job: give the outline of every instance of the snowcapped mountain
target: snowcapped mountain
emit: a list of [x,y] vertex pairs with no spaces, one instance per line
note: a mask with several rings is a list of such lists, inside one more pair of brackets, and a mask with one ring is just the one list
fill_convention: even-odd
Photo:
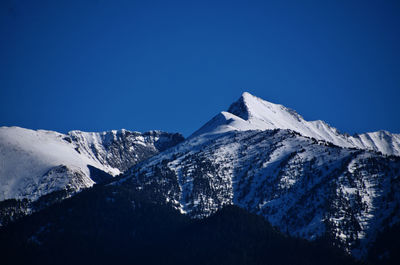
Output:
[[234,130],[257,130],[280,129],[289,129],[309,137],[330,142],[341,147],[354,147],[382,152],[384,154],[400,156],[400,134],[392,134],[386,131],[381,131],[362,134],[351,136],[345,134],[341,134],[337,129],[320,120],[314,121],[307,121],[294,111],[281,105],[268,102],[245,92],[240,99],[231,105],[227,112],[222,112],[215,117],[208,123],[192,135],[194,136],[206,133],[213,133]]
[[140,166],[132,168],[120,182],[120,185],[130,185],[134,189],[157,191],[164,200],[172,204],[176,209],[195,218],[205,218],[225,205],[234,204],[263,216],[283,232],[311,240],[324,236],[329,236],[339,245],[356,256],[363,257],[377,233],[386,226],[399,222],[400,214],[400,158],[393,156],[389,157],[370,151],[337,147],[329,143],[302,136],[294,131],[276,129],[263,131],[235,131],[194,137],[167,151],[151,158]]
[[[165,203],[193,218],[206,218],[227,205],[235,205],[248,211],[262,216],[283,233],[310,240],[324,238],[360,259],[364,260],[381,230],[400,224],[400,135],[382,131],[352,136],[345,135],[322,121],[306,121],[294,111],[283,106],[265,101],[245,92],[239,100],[231,105],[228,111],[220,113],[185,140],[178,134],[171,134],[155,131],[141,134],[124,130],[99,133],[90,133],[75,131],[65,134],[47,131],[35,131],[14,127],[0,127],[0,200],[11,198],[21,198],[38,199],[36,204],[25,206],[25,201],[4,202],[0,207],[0,219],[6,224],[13,220],[12,215],[26,214],[25,209],[43,209],[49,201],[41,199],[58,190],[78,190],[125,172],[113,181],[99,187],[112,187],[112,194],[107,194],[106,200],[113,201],[114,194],[151,194],[151,200]],[[57,194],[50,201],[58,200]]]
[[246,93],[230,107],[228,112],[221,112],[182,143],[130,169],[118,183],[141,191],[146,190],[158,193],[161,198],[183,213],[195,218],[205,218],[226,205],[233,204],[263,216],[281,231],[296,236],[311,240],[321,237],[328,237],[337,245],[359,258],[365,257],[377,234],[384,228],[400,222],[400,157],[382,154],[375,151],[398,152],[398,147],[387,143],[398,141],[398,135],[393,135],[377,140],[371,137],[371,145],[366,141],[355,144],[357,139],[365,139],[366,135],[352,138],[341,134],[335,129],[320,121],[308,122],[294,112],[280,105],[273,104]]
[[16,127],[0,127],[0,201],[13,198],[18,199],[27,198],[33,200],[51,192],[63,189],[68,189],[74,191],[89,187],[100,181],[96,176],[102,171],[104,176],[115,176],[137,163],[174,145],[183,140],[182,136],[178,134],[171,134],[158,131],[152,131],[144,133],[132,132],[124,130],[95,133],[72,131],[67,134],[62,134],[54,131],[32,130]]

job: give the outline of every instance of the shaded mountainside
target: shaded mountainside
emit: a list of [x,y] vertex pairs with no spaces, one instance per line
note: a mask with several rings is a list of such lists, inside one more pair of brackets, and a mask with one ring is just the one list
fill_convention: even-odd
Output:
[[234,206],[228,206],[205,219],[195,220],[183,215],[161,200],[157,194],[138,192],[122,187],[109,185],[95,187],[34,214],[23,218],[5,228],[0,229],[0,247],[2,255],[2,264],[222,264],[356,264],[350,257],[322,242],[310,242],[300,239],[296,239],[283,235],[273,228],[265,219]]
[[395,156],[386,156],[370,151],[341,148],[330,143],[302,136],[296,132],[278,129],[263,131],[232,131],[225,133],[193,137],[179,145],[147,160],[126,173],[118,185],[134,188],[138,190],[149,190],[156,193],[183,213],[195,218],[203,218],[211,215],[226,205],[234,204],[249,211],[263,216],[281,231],[296,236],[311,240],[328,235],[336,245],[359,258],[365,258],[368,249],[374,241],[377,233],[385,227],[398,222],[400,215],[400,158]]
[[383,232],[378,235],[375,243],[370,250],[368,254],[368,259],[372,264],[389,265],[395,265],[400,263],[400,224],[398,223],[390,227],[386,227]]

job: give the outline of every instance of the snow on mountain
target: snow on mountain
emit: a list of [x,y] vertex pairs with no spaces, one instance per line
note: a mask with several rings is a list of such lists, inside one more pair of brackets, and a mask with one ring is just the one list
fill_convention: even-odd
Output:
[[93,177],[93,169],[103,171],[113,176],[117,175],[133,165],[183,140],[179,134],[171,134],[155,131],[145,133],[131,132],[126,130],[92,133],[73,131],[68,134],[62,134],[54,131],[32,130],[16,127],[0,127],[0,201],[13,198],[19,199],[26,198],[34,200],[51,192],[62,189],[71,189],[75,191],[92,186],[96,181]]
[[142,133],[129,131],[124,129],[117,131],[116,130],[105,132],[92,132],[72,131],[67,134],[71,139],[77,145],[76,150],[98,161],[103,165],[107,165],[120,171],[123,172],[135,164],[169,148],[184,140],[183,136],[177,133],[173,134],[159,131],[151,131]]
[[[45,131],[35,131],[14,127],[0,127],[0,200],[8,198],[36,198],[53,190],[69,188],[78,190],[93,185],[96,181],[92,175],[94,169],[114,175],[129,168],[119,180],[111,184],[124,189],[151,190],[155,200],[161,200],[193,218],[205,218],[228,204],[233,204],[263,216],[284,233],[312,240],[319,237],[329,238],[336,244],[359,258],[365,257],[378,232],[400,221],[400,157],[386,154],[400,155],[400,136],[383,131],[353,136],[347,136],[322,121],[306,121],[294,111],[280,105],[271,103],[245,93],[240,99],[231,105],[228,111],[220,113],[185,140],[179,134],[168,134],[155,131],[142,134],[125,130],[96,133],[73,131],[67,134]],[[129,167],[141,161],[137,166]]]
[[245,92],[238,101],[232,104],[227,112],[221,112],[203,126],[182,143],[130,169],[116,185],[125,185],[138,190],[151,190],[159,194],[161,198],[183,213],[195,218],[205,218],[227,204],[234,204],[263,216],[283,232],[311,240],[324,236],[330,238],[339,246],[359,258],[365,257],[378,232],[400,221],[400,187],[399,183],[400,171],[400,157],[385,154],[399,154],[399,135],[381,131],[352,137],[342,134],[322,121],[306,121],[294,111],[280,105],[268,102],[253,96]]
[[237,130],[241,131],[248,130],[289,129],[309,137],[330,142],[341,147],[354,147],[362,149],[367,149],[381,152],[384,154],[400,156],[400,134],[394,134],[384,131],[373,132],[352,136],[342,134],[335,128],[322,121],[307,121],[294,111],[281,105],[268,102],[245,92],[238,101],[232,104],[227,112],[222,112],[215,117],[191,136],[199,135],[205,133],[218,133],[231,130]]
[[337,147],[329,143],[302,136],[294,131],[276,129],[262,131],[258,130],[230,131],[217,134],[205,134],[191,137],[179,145],[151,158],[140,165],[129,170],[117,185],[128,185],[134,189],[155,191],[164,200],[180,211],[194,218],[205,218],[227,204],[234,204],[263,216],[283,232],[296,236],[312,240],[325,235],[330,237],[340,246],[357,257],[365,257],[368,248],[374,240],[377,233],[386,226],[400,221],[400,190],[399,182],[400,166],[400,158],[383,156],[371,151]]

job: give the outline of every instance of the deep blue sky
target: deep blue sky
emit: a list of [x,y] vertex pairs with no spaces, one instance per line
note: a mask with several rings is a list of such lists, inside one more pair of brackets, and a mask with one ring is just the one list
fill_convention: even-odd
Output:
[[384,129],[400,134],[400,1],[148,1],[32,1],[2,0],[0,4],[0,125],[47,129],[65,132],[74,129],[93,131],[124,128],[141,131],[156,129],[181,132],[187,136],[220,111],[224,110],[245,91],[296,110],[308,120],[321,119],[342,131],[350,133]]

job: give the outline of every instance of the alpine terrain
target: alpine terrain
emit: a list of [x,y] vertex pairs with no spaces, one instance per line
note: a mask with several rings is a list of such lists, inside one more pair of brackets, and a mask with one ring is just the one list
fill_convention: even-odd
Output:
[[[74,131],[64,134],[52,131],[38,130],[32,130],[16,127],[0,127],[0,216],[4,221],[10,218],[29,213],[41,204],[45,206],[57,198],[57,200],[70,196],[83,189],[111,179],[137,163],[146,159],[184,140],[180,134],[174,134],[157,131],[153,131],[142,133],[124,130],[95,133],[91,132]],[[35,206],[30,203],[37,201]]]
[[399,135],[381,132],[363,134],[353,137],[341,134],[334,128],[321,121],[308,122],[295,112],[280,105],[273,104],[244,92],[237,102],[233,103],[227,112],[222,112],[207,123],[181,144],[147,160],[139,166],[131,168],[117,185],[127,185],[138,190],[149,189],[155,191],[178,210],[194,218],[204,218],[216,212],[225,205],[233,204],[264,217],[281,231],[290,235],[311,240],[322,237],[329,237],[333,243],[359,259],[365,258],[378,233],[384,229],[399,222],[400,214],[400,157],[391,154],[399,154]]
[[[364,262],[372,264],[395,264],[399,259],[398,254],[400,218],[400,135],[382,131],[349,136],[321,121],[307,121],[294,111],[283,106],[265,101],[248,93],[244,94],[225,111],[218,114],[185,140],[181,135],[154,131],[143,134],[124,130],[99,133],[72,132],[65,134],[47,131],[35,131],[14,127],[0,129],[0,202],[3,226],[0,232],[0,247],[7,250],[7,258],[22,263],[33,261],[41,264],[88,262],[113,262],[147,264],[352,264]],[[87,188],[75,196],[70,196],[83,188]],[[75,244],[85,238],[80,248]],[[24,253],[19,259],[12,258]]]

